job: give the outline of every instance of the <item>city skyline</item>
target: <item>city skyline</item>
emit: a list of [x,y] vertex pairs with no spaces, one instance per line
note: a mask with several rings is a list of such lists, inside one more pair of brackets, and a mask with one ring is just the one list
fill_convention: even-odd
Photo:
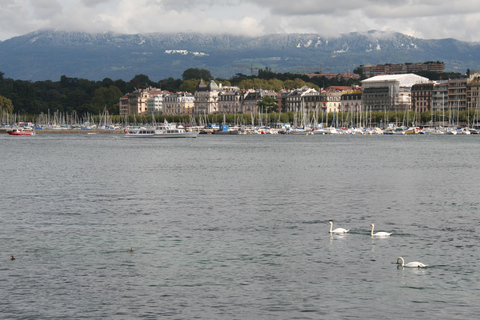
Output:
[[190,32],[219,34],[250,35],[254,36],[276,33],[316,33],[334,37],[344,33],[374,30],[398,32],[424,39],[454,38],[465,41],[480,41],[480,36],[476,31],[480,26],[480,3],[472,0],[459,0],[454,2],[409,0],[403,1],[385,1],[371,0],[327,2],[323,1],[299,0],[294,5],[284,0],[222,0],[197,1],[185,0],[140,0],[136,1],[118,0],[4,0],[0,13],[0,41],[41,29],[50,29],[70,31],[99,32],[110,31],[129,34],[159,32],[169,33],[176,32]]

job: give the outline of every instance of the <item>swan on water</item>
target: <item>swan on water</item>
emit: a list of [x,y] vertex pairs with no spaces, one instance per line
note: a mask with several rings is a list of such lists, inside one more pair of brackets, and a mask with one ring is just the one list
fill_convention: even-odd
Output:
[[420,262],[410,262],[406,264],[404,264],[404,260],[402,257],[398,257],[400,258],[397,258],[397,265],[398,263],[401,267],[414,268],[423,268],[428,266]]
[[389,236],[393,233],[382,232],[378,232],[374,233],[374,225],[373,223],[370,225],[371,229],[371,236],[374,237],[374,236],[377,237],[382,237]]
[[341,234],[346,233],[351,229],[337,228],[333,230],[332,231],[333,226],[333,222],[331,221],[329,221],[330,229],[329,233],[336,233]]

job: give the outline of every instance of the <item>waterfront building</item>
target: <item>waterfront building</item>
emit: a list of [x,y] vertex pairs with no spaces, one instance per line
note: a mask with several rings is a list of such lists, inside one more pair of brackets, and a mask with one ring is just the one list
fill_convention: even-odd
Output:
[[362,111],[362,92],[361,88],[353,88],[350,90],[346,90],[342,91],[341,99],[340,104],[340,111],[347,112],[352,112],[354,113]]
[[362,81],[362,105],[372,111],[391,111],[406,110],[411,108],[411,89],[414,84],[421,83],[425,83],[430,82],[428,78],[423,77],[413,74],[403,74],[401,75],[388,75],[376,76]]
[[128,102],[128,95],[125,95],[119,99],[119,114],[122,115],[126,115],[130,114],[128,112],[129,103]]
[[242,103],[242,107],[243,113],[257,113],[260,111],[265,112],[265,110],[259,110],[258,107],[258,102],[259,102],[266,96],[270,96],[276,99],[277,99],[277,95],[276,92],[268,90],[259,89],[255,90],[251,89],[245,92],[241,101]]
[[207,86],[202,79],[196,89],[194,97],[194,114],[199,115],[203,115],[207,114],[218,113],[218,96],[220,92],[220,87],[212,80]]
[[441,81],[439,82],[434,82],[432,96],[432,107],[433,111],[443,111],[447,109],[448,107],[448,81]]
[[149,87],[145,89],[138,89],[133,92],[126,95],[128,102],[128,108],[127,115],[144,115],[148,114],[148,104],[147,102],[149,98],[155,95],[163,94],[164,92],[158,88]]
[[283,88],[277,95],[277,102],[278,112],[287,112],[287,98],[290,93],[290,91]]
[[427,111],[432,109],[432,103],[434,84],[432,81],[427,83],[418,83],[413,85],[411,89],[411,100],[412,108],[415,112],[420,113]]
[[128,114],[131,115],[139,115],[146,114],[147,105],[146,102],[149,96],[148,92],[142,89],[138,89],[133,92],[128,94]]
[[466,109],[467,105],[467,87],[468,77],[460,77],[462,78],[450,79],[448,83],[448,105],[450,109],[458,110],[462,110]]
[[164,97],[164,114],[169,115],[194,115],[194,101],[195,99],[193,94],[186,92],[178,92],[176,93],[166,94]]
[[476,73],[472,75],[471,75],[467,84],[467,108],[476,110],[478,115],[480,108],[479,102],[480,86],[480,73]]
[[321,93],[321,98],[323,105],[323,110],[327,112],[327,113],[334,112],[339,112],[341,108],[341,99],[342,93],[343,91],[347,91],[352,89],[352,87],[338,86],[330,86],[332,87],[328,87],[323,91]]
[[147,114],[150,115],[159,115],[164,114],[164,104],[165,98],[169,93],[170,92],[166,92],[162,93],[157,93],[150,95],[147,99]]
[[233,86],[222,86],[222,90],[220,92],[218,96],[218,108],[219,112],[227,114],[232,113],[243,113],[242,106],[242,92],[239,87]]
[[301,88],[289,91],[286,95],[285,100],[285,111],[289,112],[304,112],[318,110],[324,108],[324,104],[326,100],[326,95],[323,95],[315,89],[304,86]]

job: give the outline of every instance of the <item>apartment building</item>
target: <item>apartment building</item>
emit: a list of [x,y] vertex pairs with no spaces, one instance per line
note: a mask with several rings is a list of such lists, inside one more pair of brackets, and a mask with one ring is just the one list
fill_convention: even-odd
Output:
[[148,109],[148,101],[152,96],[164,94],[165,92],[159,89],[151,87],[144,89],[138,89],[133,92],[128,94],[125,96],[128,100],[127,115],[139,115],[154,114],[152,110],[149,114]]
[[467,105],[467,88],[468,78],[464,77],[462,78],[458,78],[449,80],[448,85],[448,104],[449,108],[453,109],[462,110],[466,109]]
[[150,115],[160,115],[164,113],[164,104],[165,96],[169,94],[168,92],[164,93],[158,93],[151,95],[150,96],[147,100],[147,114]]
[[440,82],[435,82],[433,86],[432,99],[432,110],[435,111],[446,110],[448,107],[448,81],[442,81]]
[[390,75],[405,74],[417,72],[422,71],[426,71],[443,72],[445,67],[444,62],[426,62],[424,63],[416,63],[394,64],[370,65],[361,65],[360,67],[363,73],[367,78],[379,75]]
[[128,95],[125,95],[119,99],[119,114],[122,115],[126,115],[130,114],[128,112],[129,108]]
[[326,95],[322,95],[321,93],[314,89],[304,86],[304,87],[293,90],[287,93],[285,100],[285,111],[290,112],[308,112],[313,111],[317,109],[324,108],[324,104],[326,101]]
[[362,109],[362,92],[361,88],[354,88],[356,89],[347,90],[343,91],[341,96],[340,107],[340,111],[347,112],[360,112]]
[[255,90],[251,89],[252,90],[247,90],[243,96],[242,101],[241,99],[243,113],[259,113],[257,112],[262,111],[264,112],[266,110],[259,110],[258,107],[258,102],[262,100],[265,96],[270,96],[276,99],[277,99],[277,93],[273,91],[266,90],[260,89]]
[[164,96],[164,114],[169,115],[193,115],[194,113],[195,98],[193,94],[186,92],[179,92],[175,93],[168,94]]
[[202,115],[215,113],[219,113],[218,102],[218,98],[220,91],[220,86],[215,83],[215,81],[212,81],[207,85],[202,79],[196,89],[194,97],[194,115]]
[[218,98],[218,106],[219,112],[224,113],[243,113],[242,106],[242,91],[240,88],[233,86],[228,86],[222,87],[223,90],[219,93]]
[[433,94],[434,82],[430,82],[428,83],[422,83],[414,84],[411,89],[411,103],[413,111],[421,113],[432,109]]
[[477,115],[480,110],[480,96],[479,98],[480,90],[480,74],[476,73],[476,74],[471,75],[468,83],[467,84],[467,108],[477,110]]

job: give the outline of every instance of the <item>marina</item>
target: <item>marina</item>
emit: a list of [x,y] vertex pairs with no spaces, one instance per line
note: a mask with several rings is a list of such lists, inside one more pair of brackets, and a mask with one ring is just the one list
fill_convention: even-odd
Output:
[[136,126],[127,126],[113,125],[106,128],[99,128],[83,129],[79,127],[65,126],[61,128],[55,128],[38,126],[34,131],[31,127],[26,128],[21,126],[4,126],[0,128],[0,133],[8,133],[15,132],[19,134],[31,135],[36,134],[122,134],[126,137],[151,138],[194,138],[201,134],[234,135],[257,134],[265,135],[272,134],[313,135],[424,135],[463,135],[478,134],[480,130],[478,126],[439,126],[437,127],[397,126],[390,124],[386,127],[347,127],[321,126],[295,127],[290,124],[276,124],[269,126],[230,126],[226,125],[190,126],[182,124],[170,123],[160,125],[148,124]]

